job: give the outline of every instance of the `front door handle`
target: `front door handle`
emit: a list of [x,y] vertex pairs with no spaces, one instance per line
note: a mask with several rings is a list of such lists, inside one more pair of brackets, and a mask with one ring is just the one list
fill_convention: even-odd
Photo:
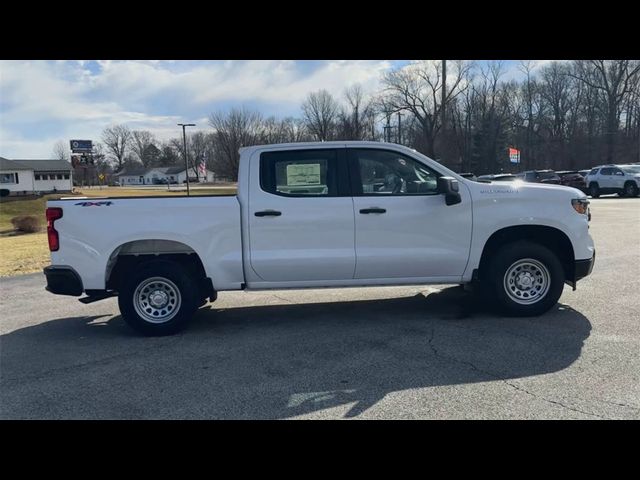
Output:
[[255,212],[255,216],[259,217],[272,216],[280,216],[281,214],[281,212],[280,211],[270,210],[264,210],[266,211],[261,211]]
[[359,211],[361,215],[362,214],[381,214],[386,213],[386,209],[380,208],[368,208],[366,209],[362,209]]

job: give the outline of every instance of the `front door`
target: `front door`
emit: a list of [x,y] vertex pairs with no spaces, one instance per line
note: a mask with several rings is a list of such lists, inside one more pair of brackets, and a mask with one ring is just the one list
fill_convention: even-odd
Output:
[[356,267],[355,278],[362,279],[425,277],[431,278],[461,276],[465,269],[469,254],[472,222],[469,194],[461,188],[462,204],[447,206],[443,195],[437,194],[437,178],[441,175],[418,160],[394,151],[374,148],[348,149],[350,171],[354,196],[354,211],[356,234]]
[[250,262],[252,270],[265,282],[302,282],[353,279],[355,262],[353,202],[349,194],[348,174],[344,149],[327,149],[263,152],[258,162],[251,164],[251,186],[249,200],[249,226]]

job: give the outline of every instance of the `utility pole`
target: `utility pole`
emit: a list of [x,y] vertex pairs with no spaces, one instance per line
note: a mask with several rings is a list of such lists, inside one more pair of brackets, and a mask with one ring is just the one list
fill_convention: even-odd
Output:
[[390,117],[390,113],[387,113],[386,116],[387,120],[387,124],[384,128],[385,134],[385,142],[390,143],[391,137],[391,132]]
[[398,120],[398,129],[397,142],[398,144],[402,144],[402,136],[401,131],[402,133],[401,126],[401,116],[403,116],[403,114],[401,112],[397,112]]
[[187,186],[187,196],[190,196],[189,177],[189,169],[187,156],[186,139],[186,134],[185,127],[190,126],[195,126],[195,124],[183,124],[179,123],[176,125],[182,126],[183,132],[184,155],[185,161],[186,184]]
[[441,119],[443,131],[445,127],[446,113],[446,60],[442,60],[442,72],[443,80],[442,89],[441,112]]

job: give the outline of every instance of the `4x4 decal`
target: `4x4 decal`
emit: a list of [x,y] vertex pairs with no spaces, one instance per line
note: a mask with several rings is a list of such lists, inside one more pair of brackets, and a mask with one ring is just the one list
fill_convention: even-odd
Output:
[[102,201],[94,202],[86,201],[84,202],[79,202],[74,205],[78,206],[79,205],[84,207],[93,206],[108,206],[112,205],[113,202],[109,201]]

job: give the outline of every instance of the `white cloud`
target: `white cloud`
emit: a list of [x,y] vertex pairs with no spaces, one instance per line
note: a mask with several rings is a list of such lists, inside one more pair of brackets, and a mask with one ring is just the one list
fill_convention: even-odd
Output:
[[56,140],[84,137],[99,140],[101,130],[109,124],[124,123],[135,129],[148,129],[164,140],[177,134],[176,122],[198,118],[198,128],[207,128],[206,118],[212,111],[232,105],[264,105],[266,115],[297,115],[302,101],[309,92],[323,88],[339,97],[350,84],[361,83],[366,92],[377,90],[381,72],[392,65],[385,61],[339,61],[319,62],[308,70],[293,61],[237,61],[213,62],[149,61],[79,61],[0,61],[0,156],[48,157]]

